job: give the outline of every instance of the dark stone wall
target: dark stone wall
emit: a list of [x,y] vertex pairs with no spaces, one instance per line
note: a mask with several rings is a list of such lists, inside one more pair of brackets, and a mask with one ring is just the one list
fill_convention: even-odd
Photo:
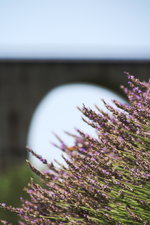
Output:
[[91,61],[52,61],[1,61],[0,64],[0,133],[0,168],[3,169],[9,166],[22,161],[26,158],[26,150],[25,150],[27,135],[30,123],[34,110],[43,97],[53,88],[60,85],[68,83],[81,82],[93,83],[98,85],[102,85],[122,94],[119,88],[120,84],[127,85],[127,79],[123,72],[127,71],[141,79],[148,80],[150,77],[150,62],[113,62]]

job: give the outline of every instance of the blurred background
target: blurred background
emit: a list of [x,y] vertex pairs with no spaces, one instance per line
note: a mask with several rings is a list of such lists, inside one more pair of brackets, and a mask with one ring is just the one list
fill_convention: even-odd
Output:
[[[42,139],[45,136],[44,129],[35,125],[36,129],[40,131],[39,136],[34,135],[36,132],[32,123],[37,124],[44,120],[36,116],[39,107],[45,107],[44,112],[48,112],[47,114],[41,113],[45,119],[44,122],[50,125],[53,120],[60,129],[67,130],[68,126],[62,127],[56,123],[64,119],[64,115],[72,116],[71,111],[67,115],[67,109],[70,107],[70,102],[76,106],[81,103],[80,96],[85,96],[85,100],[88,100],[94,91],[91,87],[99,88],[97,94],[92,97],[93,103],[98,105],[99,101],[95,100],[96,96],[105,97],[106,93],[104,89],[109,92],[109,99],[113,98],[117,96],[125,101],[125,97],[120,89],[121,84],[127,85],[127,78],[123,73],[126,71],[143,80],[147,81],[150,77],[150,16],[149,12],[150,8],[150,2],[146,0],[129,1],[121,2],[118,0],[107,1],[109,0],[78,0],[74,1],[64,0],[46,0],[42,1],[38,0],[27,0],[25,1],[13,0],[0,1],[0,202],[7,202],[8,204],[19,205],[19,196],[25,195],[22,190],[29,180],[32,175],[31,171],[25,166],[25,159],[28,158],[26,148],[26,144],[32,147],[32,136],[37,145],[33,145],[34,149],[39,146],[39,138],[45,148]],[[60,87],[64,87],[62,93],[63,99],[59,97],[60,101],[56,102],[56,110],[55,105],[51,105],[52,92]],[[17,224],[16,217],[0,209],[0,218],[4,218],[12,221]],[[76,89],[71,89],[77,99],[73,102],[72,94],[65,95],[65,86],[76,84]],[[77,84],[84,85],[89,88],[89,93],[85,92],[84,87],[77,98],[77,95],[79,91]],[[54,127],[52,127],[47,131],[49,136]],[[78,123],[72,125],[78,127]],[[45,150],[41,149],[41,154]],[[45,102],[46,107],[42,104]],[[46,97],[50,94],[50,98]],[[48,101],[44,101],[45,97]],[[66,111],[62,111],[66,107]],[[48,145],[51,138],[47,142]]]

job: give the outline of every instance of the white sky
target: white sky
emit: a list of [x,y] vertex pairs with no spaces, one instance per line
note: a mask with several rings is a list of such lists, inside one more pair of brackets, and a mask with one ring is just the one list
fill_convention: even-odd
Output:
[[150,0],[127,0],[125,1],[115,0],[54,0],[56,1],[49,0],[0,0],[0,58],[80,58],[121,59],[150,59]]
[[[64,132],[64,130],[72,133],[76,133],[74,129],[75,127],[80,129],[89,134],[96,137],[95,130],[82,121],[81,116],[81,112],[77,110],[76,106],[82,106],[83,102],[86,106],[95,110],[94,104],[98,104],[99,108],[105,109],[101,99],[104,99],[112,105],[111,99],[116,99],[122,102],[125,102],[125,100],[113,92],[107,89],[97,86],[86,84],[71,84],[69,85],[64,85],[56,88],[47,94],[38,106],[33,115],[29,131],[27,145],[44,157],[51,161],[55,159],[63,163],[63,159],[61,157],[62,152],[55,148],[49,143],[58,143],[57,139],[56,139],[52,133],[53,131],[57,134],[70,146],[74,145],[74,140],[70,137],[67,136]],[[41,165],[38,160],[34,157],[30,155],[30,159],[35,166]]]

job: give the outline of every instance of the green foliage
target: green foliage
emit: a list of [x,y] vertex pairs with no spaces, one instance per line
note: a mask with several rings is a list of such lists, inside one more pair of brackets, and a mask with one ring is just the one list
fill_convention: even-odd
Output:
[[[21,206],[20,200],[19,197],[22,196],[28,199],[28,196],[24,190],[23,192],[24,187],[27,186],[28,181],[29,183],[30,178],[33,173],[32,172],[27,166],[28,165],[20,165],[22,166],[17,166],[8,171],[3,174],[0,174],[0,202],[6,202],[11,205],[12,204],[17,207]],[[18,217],[17,215],[12,213],[7,210],[3,209],[0,208],[0,215],[1,219],[7,219],[11,221],[15,224],[17,224]]]

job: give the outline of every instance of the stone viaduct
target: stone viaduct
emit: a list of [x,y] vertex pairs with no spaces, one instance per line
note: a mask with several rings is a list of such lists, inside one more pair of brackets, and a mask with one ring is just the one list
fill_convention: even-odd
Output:
[[85,82],[105,86],[119,93],[121,93],[119,88],[120,84],[127,84],[127,80],[123,72],[127,71],[141,79],[148,80],[150,77],[150,62],[139,61],[141,62],[133,61],[67,61],[53,61],[31,60],[33,61],[26,60],[22,61],[16,60],[12,61],[8,60],[2,61],[1,59],[0,64],[0,168],[1,170],[22,161],[26,158],[27,154],[25,149],[28,131],[32,116],[36,107],[43,97],[53,88],[62,84],[78,82]]

